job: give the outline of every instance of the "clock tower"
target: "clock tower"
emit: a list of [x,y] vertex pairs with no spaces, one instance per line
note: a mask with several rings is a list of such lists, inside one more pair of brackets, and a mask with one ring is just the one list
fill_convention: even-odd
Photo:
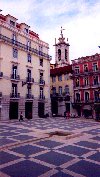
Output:
[[70,64],[69,59],[69,46],[70,46],[68,41],[68,37],[67,40],[67,42],[66,42],[64,37],[63,36],[63,30],[64,30],[66,29],[62,29],[62,26],[61,28],[61,33],[59,39],[58,38],[58,43],[56,43],[56,38],[55,41],[55,46],[54,44],[55,48],[55,61],[56,67],[61,67],[66,66]]

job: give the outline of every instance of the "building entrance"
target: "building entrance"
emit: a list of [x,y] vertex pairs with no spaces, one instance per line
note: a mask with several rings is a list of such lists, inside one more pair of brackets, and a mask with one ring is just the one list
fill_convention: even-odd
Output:
[[54,100],[51,100],[51,105],[52,115],[58,115],[58,101]]
[[44,103],[42,102],[38,102],[38,116],[40,117],[44,117]]
[[9,118],[12,119],[18,119],[18,102],[10,102],[9,114]]
[[66,103],[66,112],[70,112],[70,103]]
[[28,119],[32,119],[32,109],[33,103],[31,102],[26,102],[25,105],[25,117]]

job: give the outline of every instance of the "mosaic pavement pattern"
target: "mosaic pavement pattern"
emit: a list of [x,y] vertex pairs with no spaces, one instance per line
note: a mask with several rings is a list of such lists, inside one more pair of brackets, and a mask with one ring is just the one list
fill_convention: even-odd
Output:
[[[16,121],[1,121],[0,124],[0,177],[100,177],[100,122],[98,123],[93,120],[83,119],[71,119],[67,120],[63,118],[52,118],[42,119],[37,118],[27,121],[20,122]],[[69,132],[76,136],[69,137],[61,136],[49,136],[48,132],[52,132],[54,131]]]

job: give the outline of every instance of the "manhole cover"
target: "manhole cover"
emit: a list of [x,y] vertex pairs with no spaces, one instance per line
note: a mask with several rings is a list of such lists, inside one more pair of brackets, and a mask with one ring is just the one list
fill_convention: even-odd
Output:
[[54,135],[59,136],[65,136],[72,135],[72,133],[70,132],[65,132],[59,131],[55,131],[53,132],[52,132],[47,133],[51,136],[56,136]]

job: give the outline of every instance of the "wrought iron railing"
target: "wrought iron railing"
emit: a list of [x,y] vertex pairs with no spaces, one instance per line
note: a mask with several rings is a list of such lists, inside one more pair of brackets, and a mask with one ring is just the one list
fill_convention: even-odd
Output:
[[30,94],[26,94],[26,99],[34,99],[34,95]]
[[10,98],[20,98],[20,93],[11,93],[10,96]]
[[20,80],[20,76],[18,75],[11,74],[11,79],[18,80]]
[[26,50],[27,50],[37,55],[42,56],[46,58],[51,60],[53,58],[51,56],[47,54],[42,52],[43,51],[38,51],[38,50],[31,47],[26,47],[28,46],[20,42],[13,39],[11,39],[1,34],[0,35],[0,39],[4,41],[5,43],[5,41],[8,42],[8,43],[23,49]]
[[28,77],[26,77],[26,82],[33,83],[34,83],[34,78]]

